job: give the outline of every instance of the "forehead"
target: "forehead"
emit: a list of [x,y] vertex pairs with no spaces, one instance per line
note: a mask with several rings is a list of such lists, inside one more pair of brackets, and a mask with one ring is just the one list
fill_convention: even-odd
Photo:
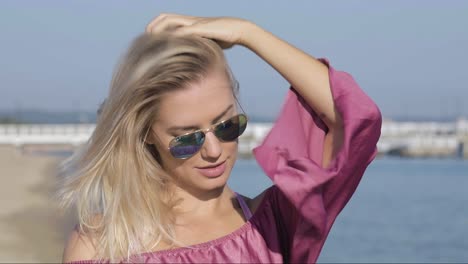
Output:
[[232,92],[231,84],[224,71],[212,71],[199,81],[190,84],[185,88],[165,95],[161,102],[158,113],[158,124],[169,126],[175,125],[179,126],[192,125],[202,125],[210,122],[232,104],[235,110],[236,104]]

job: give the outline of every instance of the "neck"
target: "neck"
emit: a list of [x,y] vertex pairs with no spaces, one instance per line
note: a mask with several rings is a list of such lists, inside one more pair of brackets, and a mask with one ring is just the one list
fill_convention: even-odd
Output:
[[174,198],[178,201],[176,207],[174,208],[178,215],[183,216],[181,215],[187,216],[188,215],[196,217],[198,216],[203,217],[219,214],[219,213],[233,208],[233,203],[232,198],[234,193],[226,184],[223,187],[208,191],[201,191],[187,190],[177,186],[174,189]]

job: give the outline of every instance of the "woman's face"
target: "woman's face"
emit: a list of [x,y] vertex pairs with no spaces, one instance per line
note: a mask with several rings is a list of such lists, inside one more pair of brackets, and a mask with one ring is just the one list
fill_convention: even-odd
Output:
[[185,88],[165,95],[161,103],[156,121],[152,128],[154,135],[156,147],[161,157],[163,168],[175,179],[178,187],[193,194],[222,190],[228,179],[237,156],[237,142],[222,142],[211,132],[205,133],[205,140],[199,152],[185,160],[174,158],[168,149],[170,141],[176,137],[196,130],[209,128],[214,124],[227,119],[237,114],[236,100],[233,96],[230,82],[223,69],[211,71],[200,81],[189,85]]

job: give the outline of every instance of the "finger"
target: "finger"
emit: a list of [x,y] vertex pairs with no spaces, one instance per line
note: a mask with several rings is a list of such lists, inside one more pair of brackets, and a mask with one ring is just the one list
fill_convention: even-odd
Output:
[[165,13],[161,13],[150,21],[146,27],[146,32],[149,33],[150,33],[152,28],[158,23],[159,23],[163,20],[167,18],[167,17],[172,15],[173,14]]
[[155,23],[151,29],[150,27],[150,33],[158,33],[164,31],[171,31],[177,28],[191,25],[192,21],[186,19],[173,17],[167,17],[165,18],[160,20]]
[[179,27],[186,26],[193,24],[195,21],[194,17],[192,17],[170,14],[161,14],[152,21],[150,22],[146,28],[146,32],[151,33],[156,33],[168,30],[174,29]]
[[183,27],[180,27],[174,30],[173,33],[174,35],[181,36],[192,35],[194,34],[192,30],[192,26],[187,26]]
[[232,48],[233,44],[228,42],[217,39],[211,32],[205,30],[197,25],[192,25],[190,26],[182,27],[178,28],[173,31],[173,34],[180,36],[196,36],[206,38],[211,40],[218,44],[222,49],[227,49]]
[[190,25],[188,25],[174,29],[173,33],[176,35],[194,35],[202,37],[211,38],[211,32],[207,30],[202,26],[196,23]]

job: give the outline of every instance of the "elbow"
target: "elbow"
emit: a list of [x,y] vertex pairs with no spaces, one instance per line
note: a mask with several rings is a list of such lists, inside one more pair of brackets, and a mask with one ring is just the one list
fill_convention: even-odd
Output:
[[377,105],[373,102],[370,105],[368,113],[368,119],[372,120],[381,121],[382,119],[382,115],[380,110]]
[[380,130],[382,123],[382,114],[380,110],[376,104],[374,103],[372,103],[369,108],[369,110],[367,114],[366,119],[370,120],[373,125],[374,126],[378,127],[380,132]]
[[372,100],[368,99],[368,100],[359,104],[350,104],[345,108],[335,107],[335,114],[333,119],[322,119],[327,127],[327,133],[331,133],[339,135],[343,134],[345,129],[346,123],[352,120],[361,120],[357,123],[359,123],[362,129],[371,130],[379,133],[373,133],[380,135],[381,128],[382,124],[382,114],[379,108]]
[[370,139],[369,137],[369,142],[374,142],[376,145],[381,135],[382,119],[382,115],[380,110],[377,106],[376,104],[372,103],[372,105],[365,118],[367,121],[367,128],[365,128],[369,131]]

